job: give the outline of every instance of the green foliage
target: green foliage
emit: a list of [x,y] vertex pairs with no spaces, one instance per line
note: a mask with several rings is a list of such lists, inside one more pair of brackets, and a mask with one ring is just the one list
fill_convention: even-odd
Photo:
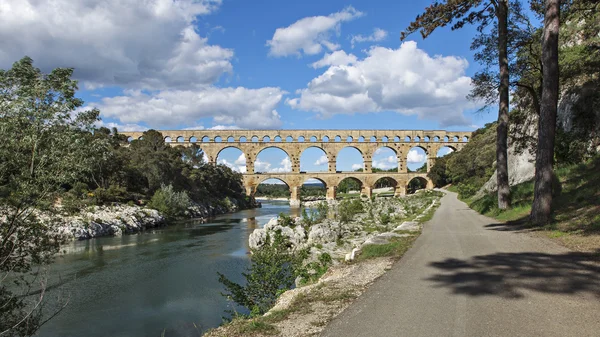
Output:
[[[93,170],[95,164],[88,154],[105,145],[103,140],[95,139],[89,135],[98,116],[97,110],[79,111],[84,102],[75,97],[77,82],[71,79],[72,69],[58,68],[46,75],[34,67],[31,59],[26,57],[15,63],[10,70],[0,70],[0,171],[0,275],[0,331],[7,335],[33,335],[44,318],[43,307],[50,314],[55,306],[60,307],[59,303],[45,301],[42,305],[38,305],[39,296],[30,296],[32,289],[39,289],[38,279],[44,279],[41,274],[36,278],[29,275],[35,265],[43,265],[51,262],[60,245],[67,239],[56,230],[60,223],[53,217],[43,223],[33,214],[34,209],[43,209],[51,215],[58,211],[55,207],[55,202],[64,192],[64,186],[73,186]],[[18,289],[19,293],[13,293],[13,289]],[[11,288],[7,286],[11,279]]]
[[381,225],[388,225],[391,221],[391,217],[389,213],[383,212],[379,214],[379,221]]
[[433,181],[436,186],[440,187],[450,183],[457,187],[460,197],[469,197],[476,193],[491,176],[493,174],[495,158],[495,140],[496,134],[495,127],[495,123],[488,124],[483,128],[475,131],[470,140],[461,151],[456,151],[436,160],[428,176]]
[[340,202],[338,206],[338,216],[340,221],[346,223],[353,220],[354,216],[357,214],[364,212],[364,208],[361,199],[345,199]]
[[[246,308],[255,315],[262,315],[272,307],[280,293],[291,288],[294,284],[295,279],[306,256],[305,252],[297,254],[293,253],[288,250],[289,242],[278,232],[273,239],[271,245],[265,245],[258,249],[252,250],[251,264],[246,273],[242,273],[245,279],[245,285],[240,285],[226,278],[223,274],[219,273],[219,282],[225,286],[226,291],[223,295],[241,306]],[[267,242],[271,239],[267,237]]]
[[338,185],[336,189],[338,193],[347,193],[351,191],[360,191],[361,189],[361,184],[358,180],[351,178],[346,178],[341,181]]
[[329,211],[329,206],[327,202],[321,202],[316,205],[316,208],[309,213],[306,208],[303,208],[302,213],[302,219],[304,224],[310,226],[321,221],[326,218]]
[[187,193],[184,191],[176,192],[172,185],[165,185],[163,184],[160,189],[156,191],[148,205],[170,218],[176,218],[185,215],[187,208],[191,206],[191,201]]
[[325,274],[331,265],[333,261],[331,256],[327,253],[323,253],[319,256],[318,261],[311,262],[307,264],[303,267],[299,268],[298,272],[298,276],[302,278],[302,284],[307,284],[315,282],[324,274]]
[[281,214],[280,212],[278,219],[278,223],[280,226],[287,227],[291,227],[291,228],[295,227],[296,224],[295,223],[291,216],[287,214],[282,212]]

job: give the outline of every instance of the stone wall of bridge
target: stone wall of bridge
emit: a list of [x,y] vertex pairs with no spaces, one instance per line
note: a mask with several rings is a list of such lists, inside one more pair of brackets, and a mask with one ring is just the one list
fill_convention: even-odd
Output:
[[[397,182],[396,194],[403,194],[406,186],[413,177],[419,177],[428,181],[428,186],[433,187],[425,174],[408,173],[406,165],[408,153],[415,146],[423,149],[427,157],[427,172],[434,163],[438,152],[443,147],[449,147],[457,151],[461,150],[471,137],[472,132],[464,132],[437,130],[160,130],[166,141],[174,146],[188,146],[195,143],[204,151],[210,163],[216,163],[220,152],[228,148],[238,148],[246,157],[246,172],[244,176],[244,183],[248,194],[253,193],[259,183],[269,178],[278,178],[290,186],[293,201],[296,191],[308,177],[320,180],[328,187],[328,197],[335,196],[335,188],[343,178],[354,177],[363,184],[363,193],[370,195],[370,191],[377,180],[384,176],[391,178]],[[278,174],[255,172],[254,165],[259,153],[266,148],[277,148],[283,150],[291,160],[291,172]],[[329,169],[325,172],[300,172],[300,157],[305,150],[312,147],[319,148],[327,155]],[[336,159],[339,152],[346,147],[356,148],[363,157],[363,172],[336,172]],[[395,152],[398,165],[398,172],[388,172],[372,173],[372,159],[377,149],[382,147],[389,148]],[[143,137],[143,132],[121,132],[131,141]]]

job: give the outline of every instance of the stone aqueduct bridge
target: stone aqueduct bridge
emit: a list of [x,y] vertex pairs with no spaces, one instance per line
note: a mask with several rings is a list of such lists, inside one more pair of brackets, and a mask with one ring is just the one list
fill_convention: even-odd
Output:
[[[439,149],[446,146],[458,151],[467,143],[473,132],[400,130],[160,130],[166,141],[174,145],[188,145],[197,143],[207,156],[210,163],[216,163],[219,153],[226,148],[237,148],[246,156],[246,172],[242,176],[247,195],[254,195],[257,185],[265,180],[275,178],[285,182],[291,190],[290,204],[298,206],[300,198],[299,192],[302,185],[308,179],[316,179],[324,183],[327,189],[327,199],[335,199],[336,188],[343,179],[354,178],[362,184],[362,193],[370,197],[373,186],[379,179],[390,178],[395,184],[395,195],[405,195],[408,183],[415,178],[425,180],[428,188],[434,188],[426,173],[409,173],[405,164],[409,150],[415,147],[423,148],[427,156],[427,172],[432,167]],[[255,172],[254,165],[259,153],[266,148],[279,148],[287,154],[291,161],[291,172],[281,173],[269,173]],[[328,172],[300,172],[300,157],[304,150],[312,147],[322,149],[328,157]],[[364,163],[363,172],[344,172],[336,171],[336,157],[344,147],[353,147],[361,153]],[[397,154],[398,172],[372,172],[372,158],[376,150],[381,147],[388,147]],[[130,140],[142,137],[143,132],[121,132]]]

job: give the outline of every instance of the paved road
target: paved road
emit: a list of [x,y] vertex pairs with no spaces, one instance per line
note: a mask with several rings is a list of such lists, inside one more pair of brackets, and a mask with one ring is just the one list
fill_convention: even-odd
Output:
[[532,237],[526,234],[513,232],[508,228],[471,210],[452,193],[448,193],[431,221],[425,225],[423,233],[403,259],[372,286],[326,328],[322,336],[436,336],[539,336],[543,337],[558,336],[600,336],[600,267],[591,261],[598,258],[588,254],[571,252],[547,240]]

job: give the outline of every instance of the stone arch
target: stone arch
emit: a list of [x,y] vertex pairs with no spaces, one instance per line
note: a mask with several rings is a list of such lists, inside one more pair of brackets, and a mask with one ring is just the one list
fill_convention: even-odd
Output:
[[282,142],[282,137],[278,135],[276,136],[275,136],[273,141],[276,142]]
[[130,136],[128,137],[127,138],[127,142],[130,143],[135,139],[131,136]]
[[[331,159],[326,150],[322,147],[316,144],[308,146],[301,149],[298,158],[301,172],[327,172],[329,168],[328,169],[328,164]],[[306,166],[306,157],[303,162],[303,157],[308,149],[317,149],[321,151],[321,156],[325,156],[325,161],[318,164],[316,163],[322,161],[321,157],[318,158],[314,165],[319,166],[324,164],[326,168],[324,170],[314,171],[308,171],[304,166]]]
[[329,137],[325,135],[325,136],[322,137],[322,141],[325,142],[329,142]]
[[[365,154],[363,152],[359,147],[352,145],[345,145],[336,152],[335,157],[335,162],[336,171],[344,171],[340,169],[338,165],[339,161],[340,153],[346,149],[353,149],[357,151],[361,158],[362,162],[362,168],[364,169],[365,158]],[[332,157],[328,157],[331,159],[332,161]]]
[[274,148],[282,151],[291,159],[292,157],[288,151],[284,148],[280,146],[273,144],[275,145],[269,145],[259,149],[258,152],[255,152],[255,158],[259,156],[258,155],[264,151],[264,150]]
[[353,137],[351,136],[347,136],[346,141],[347,142],[353,142]]
[[406,187],[406,193],[408,194],[412,194],[416,192],[417,190],[422,189],[426,189],[430,186],[430,182],[427,177],[419,176],[415,176],[408,180]]
[[196,136],[192,136],[189,138],[189,142],[192,143],[196,143],[198,142],[198,138]]
[[235,138],[233,136],[229,136],[228,138],[227,136],[227,142],[235,142]]
[[273,180],[278,180],[282,182],[283,182],[289,189],[291,185],[290,184],[284,177],[275,177],[266,175],[264,176],[260,176],[256,181],[256,186],[260,185],[260,184],[265,182],[266,180],[275,179]]
[[336,183],[336,187],[338,191],[338,192],[347,193],[349,192],[349,190],[345,190],[342,185],[341,187],[340,185],[344,180],[348,180],[348,179],[358,183],[359,187],[359,188],[358,192],[362,192],[361,191],[365,185],[366,185],[364,181],[359,178],[356,177],[351,175],[346,175],[348,176],[342,176],[337,179]]
[[374,150],[372,155],[370,159],[372,160],[372,169],[378,169],[386,171],[389,170],[394,169],[394,172],[397,172],[399,163],[398,154],[398,150],[389,145],[385,145],[379,146]]
[[291,135],[286,137],[286,142],[293,142],[294,140],[294,139]]
[[239,150],[240,152],[246,156],[246,155],[243,150],[239,147],[235,145],[228,145],[223,147],[218,150],[215,158],[218,158],[222,151],[226,150],[231,148]]
[[269,136],[265,135],[262,139],[262,142],[270,142],[271,140]]
[[315,136],[311,136],[309,140],[309,141],[315,143],[313,142],[317,142],[318,138]]
[[239,138],[239,142],[242,143],[243,143],[247,142],[247,138],[244,136],[242,136]]
[[469,141],[469,137],[467,136],[463,136],[462,138],[462,142],[468,142]]
[[170,136],[166,136],[165,138],[164,136],[164,142],[166,143],[170,143],[172,142],[172,138]]

